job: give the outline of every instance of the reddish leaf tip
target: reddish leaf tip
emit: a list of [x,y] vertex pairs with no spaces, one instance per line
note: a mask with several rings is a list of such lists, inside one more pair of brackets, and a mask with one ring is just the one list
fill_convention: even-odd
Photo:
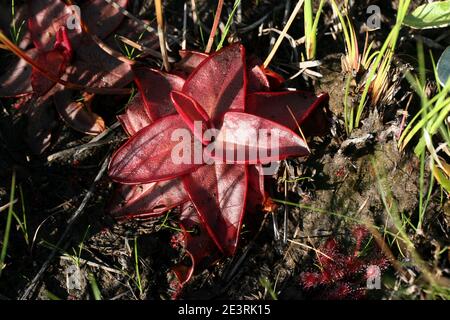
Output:
[[182,92],[173,90],[171,93],[171,99],[178,113],[182,118],[186,124],[191,130],[196,137],[206,146],[209,142],[204,139],[204,133],[207,129],[211,127],[209,116],[200,104],[199,104],[192,98]]

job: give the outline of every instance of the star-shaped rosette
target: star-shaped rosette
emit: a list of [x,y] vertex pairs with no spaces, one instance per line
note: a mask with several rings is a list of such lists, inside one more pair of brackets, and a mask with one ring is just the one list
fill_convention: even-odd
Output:
[[[260,207],[265,198],[262,164],[282,160],[290,156],[303,157],[310,153],[306,143],[295,131],[304,126],[311,118],[320,123],[308,125],[310,133],[317,133],[318,128],[326,127],[326,118],[322,110],[328,99],[326,93],[318,96],[301,91],[270,92],[271,75],[255,62],[247,62],[244,47],[235,43],[209,56],[193,52],[181,52],[182,60],[177,66],[178,70],[171,74],[143,67],[135,68],[134,73],[139,92],[128,107],[126,113],[118,118],[131,138],[113,155],[109,168],[109,176],[121,185],[110,208],[113,215],[119,218],[142,217],[154,217],[178,206],[182,212],[188,213],[181,216],[180,222],[185,232],[185,247],[192,260],[192,265],[183,272],[177,272],[183,283],[189,279],[196,265],[206,258],[211,247],[217,247],[224,255],[233,255],[236,251],[245,212]],[[262,139],[261,132],[277,136],[276,143]],[[194,235],[187,232],[196,223],[200,224],[199,233]],[[236,150],[242,150],[241,154],[236,154]]]

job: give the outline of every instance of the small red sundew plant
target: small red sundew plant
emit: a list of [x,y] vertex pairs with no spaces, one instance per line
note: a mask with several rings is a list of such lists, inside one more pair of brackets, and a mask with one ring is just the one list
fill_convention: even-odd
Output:
[[[184,247],[191,261],[188,265],[180,264],[174,270],[182,287],[201,266],[206,266],[222,255],[234,255],[237,249],[242,222],[246,211],[254,211],[263,206],[266,198],[262,163],[282,160],[290,156],[306,157],[310,152],[303,138],[295,131],[300,127],[305,135],[323,134],[328,125],[324,109],[329,95],[323,94],[318,96],[302,91],[287,91],[271,92],[271,82],[281,86],[280,76],[268,72],[254,62],[248,62],[243,45],[233,44],[211,55],[187,51],[181,52],[182,59],[171,74],[144,67],[134,67],[135,79],[139,92],[119,119],[131,138],[113,155],[109,168],[109,176],[121,185],[109,209],[116,218],[156,217],[173,208],[180,208],[180,225],[184,232]],[[200,162],[189,153],[188,161],[173,161],[173,151],[181,145],[184,153],[199,148],[207,157]],[[276,145],[270,143],[256,144],[251,133],[256,131],[275,132],[279,138]],[[211,151],[210,147],[216,145],[220,141],[227,151],[239,149],[246,151],[244,159],[231,158]],[[206,139],[204,134],[209,128],[217,131],[216,139]],[[181,129],[189,137],[184,141],[174,138]],[[270,154],[263,160],[259,154]]]
[[366,297],[369,289],[377,289],[367,286],[373,282],[381,280],[381,271],[385,270],[389,265],[388,259],[383,256],[378,247],[375,248],[361,257],[361,252],[364,241],[368,239],[369,233],[364,227],[356,227],[353,231],[354,246],[353,251],[348,253],[343,251],[343,249],[334,238],[329,239],[318,251],[316,264],[320,271],[312,272],[303,272],[300,277],[300,283],[311,297],[319,299],[341,300],[356,299],[362,299]]

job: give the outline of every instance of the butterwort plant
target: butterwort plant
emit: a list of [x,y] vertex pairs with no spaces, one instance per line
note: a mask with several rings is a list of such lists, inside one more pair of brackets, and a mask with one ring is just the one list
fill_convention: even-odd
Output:
[[261,67],[256,59],[247,59],[243,45],[234,44],[210,55],[186,51],[181,52],[182,59],[171,74],[144,67],[135,67],[133,71],[139,92],[130,103],[125,114],[118,116],[124,128],[130,136],[129,140],[114,153],[109,166],[109,174],[112,180],[121,184],[109,209],[117,218],[146,217],[156,217],[171,209],[179,208],[181,227],[184,231],[183,243],[190,260],[189,264],[176,266],[175,271],[182,285],[189,280],[195,270],[206,265],[221,255],[235,255],[245,213],[261,207],[266,199],[264,187],[263,164],[282,160],[292,156],[305,157],[309,154],[309,148],[299,130],[305,135],[321,134],[327,126],[327,120],[323,108],[328,100],[328,95],[322,94],[318,96],[302,91],[269,91],[282,85],[282,77]]

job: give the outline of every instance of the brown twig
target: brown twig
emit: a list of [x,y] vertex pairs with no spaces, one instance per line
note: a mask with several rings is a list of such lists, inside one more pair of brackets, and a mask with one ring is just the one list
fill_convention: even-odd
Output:
[[[139,43],[140,42],[135,42],[123,36],[119,35],[118,34],[117,39],[125,44],[130,46],[142,52],[143,55],[150,55],[160,59],[162,59],[162,57],[161,53],[156,50],[153,49],[145,46]],[[168,56],[169,62],[174,62],[177,60],[173,58]]]
[[215,36],[220,20],[220,18],[224,2],[224,0],[218,0],[218,4],[215,15],[213,24],[209,38],[205,51],[205,53],[210,53],[211,51]]
[[161,0],[155,0],[155,9],[157,18],[158,30],[158,35],[160,44],[160,48],[163,61],[163,65],[166,71],[168,72],[170,71],[170,67],[166,45],[165,34],[164,25],[163,8]]
[[366,225],[382,252],[392,265],[396,271],[406,279],[410,279],[410,275],[408,273],[402,266],[398,260],[395,257],[389,247],[384,240],[383,237],[378,230],[374,226],[371,222],[366,222]]

